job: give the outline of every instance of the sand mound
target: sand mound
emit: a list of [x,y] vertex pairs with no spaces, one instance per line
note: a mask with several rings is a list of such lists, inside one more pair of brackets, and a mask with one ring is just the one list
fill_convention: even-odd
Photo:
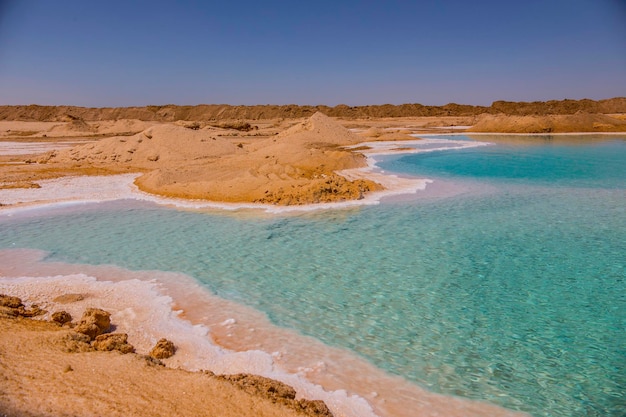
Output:
[[206,131],[199,131],[173,125],[158,125],[132,136],[114,137],[105,139],[98,142],[78,146],[68,150],[50,153],[42,158],[42,162],[52,162],[91,165],[123,165],[128,168],[145,169],[154,169],[174,164],[176,165],[211,159],[221,156],[236,153],[239,149],[235,145]]
[[341,147],[361,142],[361,138],[320,112],[311,117],[275,136],[250,136],[232,139],[232,132],[209,126],[201,128],[200,124],[191,127],[171,124],[157,125],[132,136],[118,136],[60,151],[53,151],[40,158],[39,162],[45,164],[48,171],[53,172],[70,169],[78,174],[144,172],[135,182],[144,191],[170,197],[231,202],[256,202],[287,205],[342,201],[363,198],[366,192],[382,189],[372,181],[360,179],[351,181],[337,174],[336,171],[365,166],[365,156]]
[[366,138],[377,138],[383,135],[384,134],[384,130],[378,127],[372,127],[362,132],[358,133],[359,136]]
[[471,132],[516,133],[557,133],[580,132],[621,132],[626,131],[626,122],[610,116],[601,114],[592,114],[579,112],[573,115],[515,116],[501,114],[497,115],[490,115],[486,114],[479,117],[475,125],[467,130]]
[[92,122],[91,124],[96,130],[98,134],[107,135],[134,133],[141,132],[155,125],[155,122],[147,122],[135,119],[124,119],[120,120],[116,120],[96,122]]
[[358,136],[365,138],[369,140],[386,141],[411,140],[415,140],[416,138],[410,135],[410,131],[406,129],[395,129],[389,130],[385,129],[381,129],[377,127],[372,127],[360,133],[359,132]]
[[277,138],[311,144],[348,145],[358,143],[362,141],[360,137],[345,128],[332,119],[326,116],[320,112],[316,112],[314,115],[302,122],[278,134]]
[[286,205],[318,203],[362,198],[366,192],[381,189],[377,184],[365,180],[350,181],[336,174],[335,171],[363,166],[365,161],[363,156],[344,149],[339,146],[357,143],[363,140],[323,114],[319,113],[275,136],[243,147],[242,152],[226,155],[207,164],[196,165],[184,164],[173,169],[165,167],[148,173],[137,180],[137,184],[145,191],[170,196],[233,202],[257,202]]
[[65,115],[62,119],[63,124],[60,124],[52,127],[50,130],[51,133],[71,133],[75,132],[87,134],[95,133],[96,129],[80,117],[77,117],[69,115]]

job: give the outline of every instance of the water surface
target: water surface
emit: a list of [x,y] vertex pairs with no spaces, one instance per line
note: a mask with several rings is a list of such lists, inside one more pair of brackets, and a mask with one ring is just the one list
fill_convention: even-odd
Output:
[[311,335],[328,344],[350,349],[379,367],[440,393],[479,399],[540,416],[621,416],[626,408],[626,258],[626,163],[625,140],[617,138],[579,140],[574,144],[542,140],[519,144],[519,137],[492,146],[459,150],[445,150],[384,159],[379,165],[387,171],[423,176],[455,182],[470,189],[480,183],[489,184],[490,193],[466,193],[444,198],[384,203],[378,206],[286,216],[193,213],[126,201],[0,218],[0,248],[34,248],[48,251],[51,259],[76,263],[113,264],[131,269],[177,271],[193,276],[218,295],[265,311],[274,323]]

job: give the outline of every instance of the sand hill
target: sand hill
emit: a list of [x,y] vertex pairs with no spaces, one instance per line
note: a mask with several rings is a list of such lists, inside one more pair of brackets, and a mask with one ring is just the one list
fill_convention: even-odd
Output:
[[144,172],[135,182],[142,190],[164,196],[232,202],[257,202],[286,205],[328,202],[362,198],[364,193],[381,188],[376,183],[363,180],[349,181],[334,171],[363,166],[365,157],[340,147],[361,142],[361,138],[321,113],[317,113],[278,135],[235,143],[210,127],[196,130],[174,125],[158,125],[130,137],[114,137],[64,150],[51,152],[38,160],[52,169],[71,168],[77,171],[99,169],[114,172]]
[[517,116],[500,114],[498,115],[484,115],[478,118],[477,122],[468,131],[472,132],[515,133],[557,133],[580,132],[626,132],[626,121],[606,115],[600,114],[592,114],[581,112],[571,115],[547,115]]
[[281,142],[297,142],[306,145],[314,145],[316,144],[325,146],[334,145],[347,145],[359,143],[363,140],[358,136],[339,125],[333,120],[320,112],[317,112],[308,119],[282,132],[277,135]]

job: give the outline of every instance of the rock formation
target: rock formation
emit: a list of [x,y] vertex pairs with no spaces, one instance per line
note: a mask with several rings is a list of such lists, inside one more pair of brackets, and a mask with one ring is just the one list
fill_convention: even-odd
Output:
[[30,309],[27,309],[20,298],[6,295],[0,294],[0,316],[5,317],[24,317],[29,318],[41,315],[47,313],[41,309],[35,304],[32,305]]
[[158,359],[166,359],[174,355],[176,349],[174,343],[164,338],[161,338],[157,343],[154,348],[150,351],[149,356]]
[[61,325],[72,322],[72,318],[70,314],[64,311],[60,311],[58,312],[53,313],[51,317],[53,321]]
[[74,329],[75,332],[84,334],[88,336],[90,340],[94,340],[98,336],[106,332],[110,329],[110,313],[100,309],[92,308],[88,308],[83,314],[82,318]]
[[128,335],[121,333],[110,333],[108,334],[103,334],[96,337],[92,344],[94,349],[100,351],[111,351],[115,350],[120,352],[124,354],[129,353],[133,353],[135,350],[133,346],[128,343]]
[[226,375],[218,377],[232,383],[248,393],[256,395],[261,395],[271,399],[273,402],[282,404],[295,409],[306,415],[313,417],[332,417],[333,415],[324,402],[319,400],[308,400],[304,399],[296,400],[296,391],[291,387],[281,382],[260,376],[248,374],[237,374],[235,375]]

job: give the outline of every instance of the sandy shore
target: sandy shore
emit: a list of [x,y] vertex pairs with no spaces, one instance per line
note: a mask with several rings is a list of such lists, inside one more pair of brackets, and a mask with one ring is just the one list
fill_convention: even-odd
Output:
[[[324,401],[335,416],[356,417],[399,417],[444,415],[453,417],[522,415],[489,404],[431,393],[398,377],[391,376],[346,351],[329,347],[320,342],[274,325],[261,313],[217,297],[201,287],[190,277],[179,274],[154,271],[130,271],[110,266],[72,265],[44,260],[45,253],[27,250],[0,250],[0,292],[20,297],[29,309],[35,303],[49,312],[39,319],[50,319],[52,313],[63,309],[77,319],[88,307],[97,307],[109,312],[116,333],[125,333],[139,355],[146,355],[160,338],[166,337],[178,347],[173,357],[163,360],[169,369],[183,369],[183,380],[189,379],[188,371],[210,370],[218,374],[247,373],[281,381],[295,389],[297,397]],[[47,364],[58,360],[75,368],[74,359],[81,363],[84,354],[62,352],[62,346],[52,340],[38,353],[40,361],[31,360],[16,351],[10,362],[22,370],[3,382],[10,388],[7,404],[14,404],[14,397],[28,398],[20,393],[25,389],[18,375],[54,372]],[[93,393],[73,383],[63,387],[67,392],[72,391],[72,401],[63,405],[66,411],[88,416],[80,411]],[[55,402],[58,395],[65,396],[64,391],[47,391],[47,380],[37,377],[29,389],[46,403]],[[141,391],[142,379],[138,377],[131,383],[126,379],[119,380],[121,385],[130,384],[134,394]],[[126,373],[127,359],[107,365],[118,367],[116,373]],[[0,334],[1,343],[11,343],[10,328]],[[123,410],[132,398],[129,394],[118,408]],[[167,375],[175,383],[178,374],[171,373]],[[98,368],[91,367],[91,375],[99,375]],[[34,412],[25,401],[23,410]],[[109,394],[105,392],[98,394],[100,400]],[[131,371],[143,372],[142,366]],[[58,411],[48,415],[65,415]],[[44,359],[50,353],[54,359]],[[88,352],[94,356],[102,353]],[[31,334],[35,341],[37,333]]]
[[73,331],[50,322],[0,315],[0,350],[2,357],[0,368],[4,377],[0,382],[0,415],[13,417],[34,416],[172,416],[327,416],[331,415],[323,404],[297,401],[292,389],[275,381],[253,376],[242,376],[235,378],[220,377],[208,372],[192,372],[164,367],[148,357],[136,354],[122,354],[116,351],[67,353],[67,338]]

